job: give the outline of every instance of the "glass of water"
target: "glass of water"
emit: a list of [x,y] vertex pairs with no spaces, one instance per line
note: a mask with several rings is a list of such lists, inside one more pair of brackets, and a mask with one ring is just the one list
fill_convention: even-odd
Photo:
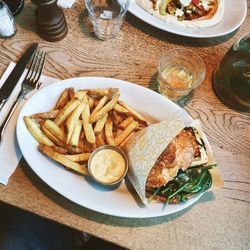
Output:
[[125,15],[128,9],[129,5],[129,0],[85,0],[86,7],[88,11],[90,20],[93,26],[94,31],[97,37],[103,40],[107,40],[107,39],[115,37],[119,31],[122,24],[125,18]]

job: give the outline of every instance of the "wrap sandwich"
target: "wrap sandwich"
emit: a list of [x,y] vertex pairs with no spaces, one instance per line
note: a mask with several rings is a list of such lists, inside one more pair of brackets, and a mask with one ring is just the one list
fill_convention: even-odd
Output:
[[224,13],[224,0],[135,0],[136,4],[152,15],[168,23],[180,25],[186,27],[197,27],[199,28],[212,26],[218,24],[222,20]]
[[186,123],[185,124],[179,114],[174,114],[167,120],[160,123],[151,125],[132,138],[127,144],[125,148],[130,164],[128,174],[130,180],[144,204],[155,201],[155,202],[172,203],[176,204],[187,201],[190,198],[211,188],[212,186],[218,188],[222,186],[223,182],[220,177],[210,146],[202,130],[198,120]]
[[146,186],[146,197],[151,200],[154,199],[162,202],[171,203],[179,203],[185,201],[193,195],[203,192],[211,187],[212,181],[212,176],[207,169],[213,166],[204,167],[208,161],[205,145],[197,130],[192,127],[185,127],[169,144],[167,147],[159,157],[148,175]]

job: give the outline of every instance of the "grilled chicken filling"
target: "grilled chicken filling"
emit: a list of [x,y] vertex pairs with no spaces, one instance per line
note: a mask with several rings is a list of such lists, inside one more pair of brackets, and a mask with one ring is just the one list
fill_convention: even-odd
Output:
[[172,141],[167,147],[157,160],[154,166],[151,170],[148,177],[146,185],[146,190],[151,190],[165,185],[175,177],[180,169],[184,171],[194,162],[195,158],[200,158],[201,156],[200,149],[200,145],[196,138],[193,128],[188,127],[183,129]]

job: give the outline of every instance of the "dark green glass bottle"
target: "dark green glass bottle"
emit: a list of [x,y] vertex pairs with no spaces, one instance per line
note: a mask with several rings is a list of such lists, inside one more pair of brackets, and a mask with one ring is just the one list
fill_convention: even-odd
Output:
[[213,78],[213,86],[216,94],[221,101],[227,105],[238,110],[250,112],[250,33],[248,33],[240,38],[230,49],[226,54],[218,65],[214,73]]

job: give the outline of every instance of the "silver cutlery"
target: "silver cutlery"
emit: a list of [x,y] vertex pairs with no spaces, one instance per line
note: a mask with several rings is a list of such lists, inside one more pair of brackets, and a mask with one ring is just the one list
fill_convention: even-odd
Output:
[[1,126],[0,127],[0,142],[2,141],[5,129],[18,104],[26,95],[27,94],[33,90],[38,90],[42,83],[38,80],[40,80],[41,75],[44,65],[46,55],[45,52],[40,51],[36,51],[36,52],[33,57],[32,61],[30,65],[27,73],[23,82],[22,81],[21,89],[17,97],[9,111]]
[[31,59],[37,49],[38,45],[37,43],[33,43],[24,53],[4,83],[0,89],[0,112],[4,105],[11,94],[16,85],[24,71],[26,66],[27,66]]

